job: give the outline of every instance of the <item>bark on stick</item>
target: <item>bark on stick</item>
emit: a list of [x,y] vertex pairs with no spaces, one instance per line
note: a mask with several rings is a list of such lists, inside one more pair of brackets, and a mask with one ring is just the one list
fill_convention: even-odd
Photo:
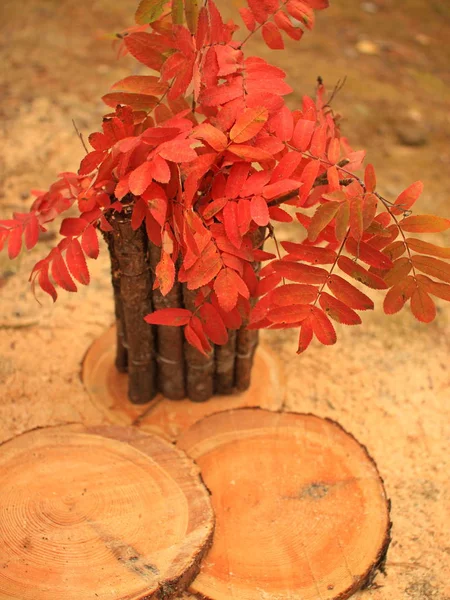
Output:
[[215,393],[220,394],[230,394],[233,392],[235,385],[235,376],[236,348],[237,332],[233,330],[228,331],[229,337],[228,342],[224,345],[215,347],[215,365],[216,369],[215,378]]

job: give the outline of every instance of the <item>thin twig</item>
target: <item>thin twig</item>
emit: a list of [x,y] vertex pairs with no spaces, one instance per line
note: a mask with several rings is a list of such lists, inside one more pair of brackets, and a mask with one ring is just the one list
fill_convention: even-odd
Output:
[[79,130],[74,119],[72,119],[72,122],[77,135],[79,138],[83,146],[86,153],[87,155],[89,152],[89,151],[86,145],[82,134]]

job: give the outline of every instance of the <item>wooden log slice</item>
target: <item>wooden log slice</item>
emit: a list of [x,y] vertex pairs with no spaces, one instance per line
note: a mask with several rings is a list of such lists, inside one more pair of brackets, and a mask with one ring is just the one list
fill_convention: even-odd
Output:
[[177,442],[199,465],[203,479],[211,492],[216,519],[216,529],[212,548],[202,564],[200,573],[191,586],[192,591],[202,597],[218,600],[294,600],[327,600],[348,598],[355,591],[369,584],[384,561],[390,538],[389,504],[377,468],[364,447],[334,422],[305,414],[277,413],[256,409],[230,410],[205,418],[183,434]]
[[122,425],[137,425],[140,429],[160,435],[174,441],[180,433],[205,416],[223,410],[245,406],[259,406],[277,411],[282,405],[285,391],[281,367],[275,355],[260,345],[256,353],[251,386],[247,391],[238,394],[215,396],[206,402],[196,403],[187,400],[171,401],[159,396],[143,405],[137,405],[130,402],[127,393],[127,375],[118,372],[114,365],[115,357],[115,328],[113,327],[96,340],[88,350],[82,368],[82,380],[93,402],[109,422]]
[[78,426],[66,428],[46,428],[26,433],[0,446],[0,598],[11,600],[132,600],[175,597],[187,587],[198,571],[200,561],[210,545],[214,521],[209,495],[198,475],[198,469],[183,452],[161,438],[115,427],[90,430]]

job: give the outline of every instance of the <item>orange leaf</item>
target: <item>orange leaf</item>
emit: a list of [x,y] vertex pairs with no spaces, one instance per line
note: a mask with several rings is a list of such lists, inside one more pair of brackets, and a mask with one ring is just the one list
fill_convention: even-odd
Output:
[[388,287],[384,280],[375,274],[368,271],[360,265],[351,260],[347,257],[341,257],[338,260],[338,266],[346,274],[367,286],[374,289],[385,289]]
[[362,235],[363,231],[363,199],[359,196],[350,199],[350,232],[354,239],[358,241],[361,240]]
[[411,208],[420,196],[423,190],[423,184],[421,181],[417,181],[404,190],[397,198],[395,202],[395,207],[390,208],[393,214],[401,214]]
[[331,322],[327,316],[324,311],[316,307],[312,307],[312,313],[311,322],[313,331],[316,337],[322,344],[327,345],[332,345],[336,343],[336,333],[334,328]]
[[364,181],[366,189],[369,192],[374,192],[376,188],[376,177],[374,168],[372,164],[368,164],[366,167],[364,177]]
[[273,290],[270,298],[273,303],[279,306],[288,306],[296,304],[308,304],[316,300],[318,292],[318,288],[312,285],[304,284],[285,284]]
[[401,221],[400,226],[404,231],[411,232],[431,233],[444,231],[450,228],[450,219],[432,215],[413,215]]
[[333,274],[329,278],[327,282],[328,288],[332,291],[334,295],[348,306],[358,310],[366,310],[374,308],[374,303],[370,298],[351,284],[341,277]]
[[363,229],[364,231],[370,226],[374,219],[377,211],[378,205],[378,199],[376,195],[372,193],[364,194],[363,203],[362,213],[363,219]]
[[358,314],[341,301],[337,299],[325,292],[320,293],[319,301],[321,306],[329,317],[340,323],[348,325],[353,325],[360,324],[362,321]]
[[311,322],[311,318],[307,318],[302,321],[300,328],[298,345],[297,354],[304,352],[309,346],[312,340],[313,334],[313,330]]
[[262,149],[247,145],[241,144],[231,144],[228,148],[228,150],[240,158],[246,161],[250,162],[273,161],[273,156],[268,152]]
[[373,248],[367,243],[361,241],[358,243],[354,238],[349,238],[346,243],[346,250],[354,256],[371,266],[381,269],[387,269],[392,268],[393,264],[389,257],[385,254]]
[[316,264],[332,264],[336,258],[336,253],[333,249],[319,247],[309,246],[305,244],[301,244],[290,242],[281,242],[281,244],[286,251],[289,252],[290,257],[295,260],[299,260]]
[[414,316],[420,321],[426,323],[433,321],[436,315],[436,307],[434,302],[427,292],[419,285],[413,293],[411,299],[411,310]]
[[230,138],[234,143],[239,144],[248,141],[260,132],[267,120],[269,114],[267,108],[261,106],[261,107],[250,108],[244,111],[242,115],[237,120],[230,132]]
[[404,254],[406,250],[406,244],[402,241],[397,241],[390,244],[384,248],[382,252],[388,256],[392,261],[396,260]]
[[175,279],[175,266],[172,259],[169,254],[163,251],[162,256],[160,261],[156,267],[155,271],[156,277],[159,283],[159,288],[163,296],[167,295],[173,287]]
[[412,268],[412,264],[409,258],[404,257],[400,258],[393,263],[393,267],[385,274],[383,278],[389,288],[396,284],[403,280],[410,272]]
[[208,123],[202,123],[195,128],[191,136],[197,139],[201,139],[207,142],[212,148],[218,152],[225,150],[228,142],[226,137],[224,133],[212,125]]
[[450,264],[438,259],[426,256],[414,255],[412,258],[412,262],[414,267],[427,274],[437,278],[447,283],[450,283]]
[[222,262],[215,246],[211,241],[205,248],[200,256],[196,261],[193,266],[186,271],[186,276],[187,286],[189,290],[193,290],[203,286],[210,282],[218,273],[222,266]]
[[414,278],[410,276],[408,276],[395,285],[387,292],[383,305],[384,312],[389,315],[394,314],[400,311],[411,296],[416,288],[416,284]]
[[152,76],[129,76],[117,82],[112,87],[112,89],[125,90],[123,91],[149,95],[160,95],[167,91],[168,86],[167,82],[160,81],[158,77]]
[[293,304],[295,305],[284,306],[280,306],[270,309],[267,314],[267,318],[273,323],[277,323],[294,324],[299,322],[308,317],[311,313],[311,306],[304,304]]
[[450,248],[440,247],[430,243],[414,238],[407,238],[406,242],[410,249],[421,254],[429,255],[442,258],[450,258]]
[[279,260],[272,263],[275,272],[289,280],[301,283],[314,284],[318,284],[325,283],[329,273],[324,269],[307,265],[300,264],[290,261]]
[[311,223],[308,229],[308,237],[309,241],[314,242],[326,226],[332,221],[340,207],[340,203],[332,201],[320,205],[316,210],[312,218]]
[[449,285],[443,283],[437,282],[424,275],[419,274],[416,279],[425,290],[429,293],[446,301],[450,301],[450,285]]

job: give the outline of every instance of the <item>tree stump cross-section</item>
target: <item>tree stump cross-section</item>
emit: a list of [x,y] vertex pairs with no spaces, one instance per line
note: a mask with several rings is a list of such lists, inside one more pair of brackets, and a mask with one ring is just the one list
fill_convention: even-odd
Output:
[[201,560],[211,543],[214,521],[208,492],[200,480],[197,467],[185,454],[165,440],[130,429],[111,427],[88,429],[81,426],[66,426],[32,431],[0,445],[0,599],[12,600],[75,600],[91,598],[101,600],[145,600],[177,597],[190,583],[198,571]]
[[211,492],[216,519],[216,529],[212,548],[202,564],[200,572],[190,589],[201,597],[216,600],[334,600],[347,598],[357,590],[370,584],[385,558],[390,539],[389,503],[375,464],[362,446],[336,423],[310,415],[272,412],[245,408],[220,413],[207,417],[182,434],[177,442],[199,465],[203,479]]

